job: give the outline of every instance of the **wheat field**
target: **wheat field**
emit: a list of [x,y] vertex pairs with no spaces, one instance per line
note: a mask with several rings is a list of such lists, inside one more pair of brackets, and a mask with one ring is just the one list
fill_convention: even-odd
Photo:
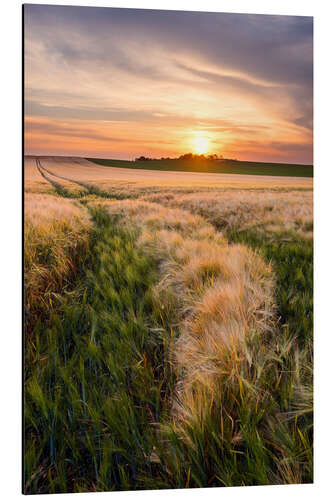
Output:
[[84,159],[53,157],[25,158],[25,492],[37,493],[301,483],[312,482],[312,283],[313,179],[302,178],[137,170],[99,166]]

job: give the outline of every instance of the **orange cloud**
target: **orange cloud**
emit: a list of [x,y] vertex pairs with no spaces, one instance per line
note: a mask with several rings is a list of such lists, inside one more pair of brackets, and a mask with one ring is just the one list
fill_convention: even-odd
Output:
[[28,154],[55,154],[128,158],[143,154],[149,156],[173,156],[196,149],[192,137],[203,134],[209,145],[209,152],[242,159],[312,163],[312,19],[283,16],[256,16],[177,12],[137,11],[122,9],[92,9],[26,5],[25,21],[25,92],[26,128],[25,147]]

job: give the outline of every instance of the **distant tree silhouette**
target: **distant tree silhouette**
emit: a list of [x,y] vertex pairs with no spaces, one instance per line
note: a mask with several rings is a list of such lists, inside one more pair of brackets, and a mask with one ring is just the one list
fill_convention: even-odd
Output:
[[165,157],[157,158],[151,158],[143,156],[143,155],[139,157],[135,158],[135,161],[153,161],[153,160],[157,161],[174,160],[174,161],[181,160],[191,161],[204,160],[211,161],[222,160],[224,159],[223,155],[211,154],[207,156],[203,155],[205,154],[198,155],[191,153],[185,153],[187,154],[183,154],[176,158]]
[[143,156],[141,156],[137,158],[136,157],[135,161],[148,161],[152,160],[151,158]]

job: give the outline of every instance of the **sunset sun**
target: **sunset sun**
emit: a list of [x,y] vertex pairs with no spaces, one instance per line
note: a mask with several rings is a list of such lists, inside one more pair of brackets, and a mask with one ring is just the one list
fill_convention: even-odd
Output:
[[209,139],[201,134],[197,134],[194,138],[193,140],[193,144],[195,153],[200,154],[204,154],[208,152],[209,148]]

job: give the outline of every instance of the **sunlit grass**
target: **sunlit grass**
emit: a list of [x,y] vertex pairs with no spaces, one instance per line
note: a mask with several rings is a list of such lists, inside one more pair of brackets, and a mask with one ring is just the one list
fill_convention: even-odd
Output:
[[172,192],[163,193],[146,196],[145,199],[168,206],[181,208],[202,216],[208,219],[214,226],[223,231],[239,231],[253,228],[260,231],[280,233],[282,231],[294,231],[303,236],[312,236],[313,226],[313,195],[311,191],[293,191],[285,192],[267,191],[259,192],[248,190],[231,190],[222,192],[197,192],[186,194],[180,194]]
[[86,210],[70,201],[50,195],[25,193],[25,207],[26,213],[24,229],[25,234],[24,253],[25,279],[25,319],[26,333],[30,331],[31,327],[38,319],[42,319],[46,311],[52,310],[54,303],[57,303],[58,295],[65,291],[63,290],[72,288],[72,283],[78,271],[82,266],[85,259],[91,222]]
[[301,483],[312,482],[312,200],[308,191],[255,193],[250,191],[192,193],[180,192],[184,187],[154,194],[132,186],[131,196],[148,199],[116,200],[115,193],[97,185],[72,191],[66,186],[74,199],[64,199],[68,193],[57,190],[58,196],[26,194],[26,238],[25,423],[25,492],[33,493]]

